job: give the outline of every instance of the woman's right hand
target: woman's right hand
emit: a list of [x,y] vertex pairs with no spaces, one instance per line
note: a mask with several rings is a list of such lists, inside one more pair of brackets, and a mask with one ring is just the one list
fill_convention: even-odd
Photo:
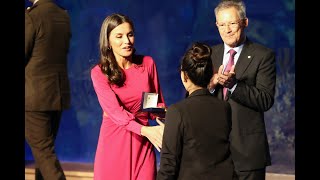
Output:
[[143,126],[141,129],[141,135],[142,135],[148,138],[150,142],[154,145],[156,149],[160,152],[160,151],[162,147],[162,140],[164,128],[165,125],[157,118],[156,119],[156,120],[159,125],[155,126]]

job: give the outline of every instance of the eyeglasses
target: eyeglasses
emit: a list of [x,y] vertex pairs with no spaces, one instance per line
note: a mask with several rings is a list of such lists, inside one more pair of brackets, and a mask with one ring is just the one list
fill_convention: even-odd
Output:
[[243,19],[241,19],[235,22],[223,23],[216,23],[218,28],[222,29],[226,29],[224,28],[228,27],[232,29],[234,29],[238,28],[240,23]]

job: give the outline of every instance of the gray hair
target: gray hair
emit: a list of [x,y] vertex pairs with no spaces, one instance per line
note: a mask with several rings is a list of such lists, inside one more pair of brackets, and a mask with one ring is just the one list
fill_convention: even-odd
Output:
[[244,2],[240,0],[241,1],[235,0],[220,0],[222,1],[218,4],[214,10],[215,16],[217,16],[217,13],[221,10],[222,10],[233,7],[238,11],[238,16],[239,14],[240,19],[244,19],[248,18],[246,16],[246,8]]

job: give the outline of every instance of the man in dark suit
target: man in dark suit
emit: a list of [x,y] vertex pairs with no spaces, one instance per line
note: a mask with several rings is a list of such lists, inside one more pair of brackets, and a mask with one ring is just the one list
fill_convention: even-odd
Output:
[[[243,1],[233,1],[221,1],[215,9],[216,23],[219,32],[224,44],[220,44],[212,47],[212,54],[213,66],[219,68],[218,72],[214,74],[209,86],[209,90],[216,96],[221,99],[225,99],[230,103],[232,111],[232,129],[230,137],[231,145],[231,153],[238,179],[243,180],[265,180],[266,166],[271,165],[271,161],[264,120],[264,112],[270,109],[274,103],[276,76],[275,54],[272,50],[256,43],[251,42],[246,36],[244,31],[248,24],[248,19],[246,16],[245,6]],[[234,63],[230,70],[224,70],[229,66],[228,63],[230,55],[229,50],[236,52],[233,59]],[[223,92],[223,88],[227,88],[226,95]]]
[[229,136],[231,128],[231,109],[229,103],[219,99],[210,94],[207,87],[213,74],[212,62],[210,56],[211,50],[209,46],[201,43],[195,43],[186,53],[182,60],[181,67],[181,80],[189,95],[183,100],[170,106],[167,111],[165,118],[165,125],[160,160],[160,168],[157,176],[157,180],[213,180],[233,180],[234,166],[231,158],[229,146]]
[[42,179],[49,180],[62,180],[66,179],[54,149],[54,144],[60,122],[61,115],[63,110],[69,108],[70,104],[70,90],[67,69],[67,57],[71,35],[70,23],[69,16],[65,10],[55,4],[53,0],[30,0],[34,5],[25,11],[25,138],[32,151],[36,166],[36,180]]

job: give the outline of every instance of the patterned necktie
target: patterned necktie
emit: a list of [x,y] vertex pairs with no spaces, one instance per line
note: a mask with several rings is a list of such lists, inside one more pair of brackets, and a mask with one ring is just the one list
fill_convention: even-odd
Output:
[[[230,48],[229,53],[230,55],[229,60],[226,67],[224,72],[228,72],[232,69],[231,68],[234,64],[234,57],[237,52],[235,50],[231,49]],[[228,88],[223,88],[223,95],[225,96],[223,96],[226,101],[227,98],[226,97]]]

